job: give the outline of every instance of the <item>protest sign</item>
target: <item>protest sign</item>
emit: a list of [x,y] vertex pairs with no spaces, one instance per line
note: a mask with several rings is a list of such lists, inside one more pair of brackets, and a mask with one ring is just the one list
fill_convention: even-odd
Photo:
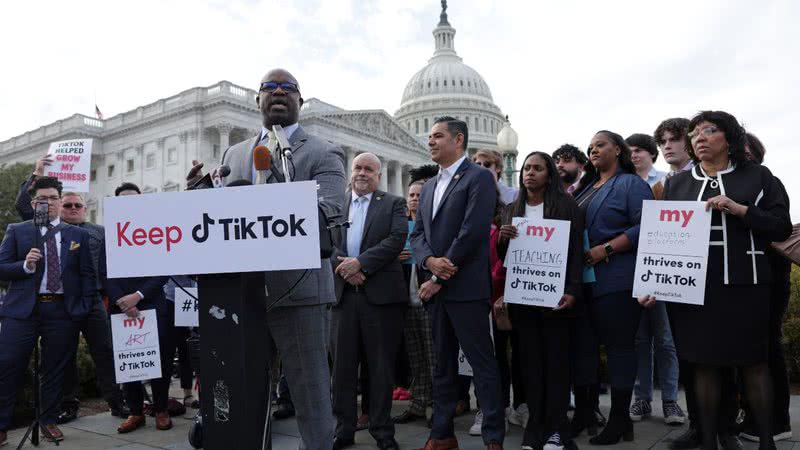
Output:
[[700,305],[704,304],[704,295],[711,221],[712,213],[706,210],[706,202],[690,201],[662,201],[646,200],[643,204],[633,289],[633,297],[641,297],[647,295],[654,296],[657,300]]
[[174,306],[175,318],[175,327],[199,327],[199,305],[197,288],[185,288],[175,287],[175,294]]
[[50,144],[48,154],[52,155],[53,163],[46,168],[45,175],[56,178],[62,183],[64,192],[89,192],[91,163],[92,143],[93,139],[76,139],[73,140],[54,142]]
[[160,357],[156,310],[144,310],[139,312],[139,316],[134,318],[129,317],[125,314],[114,314],[110,316],[111,321],[116,383],[122,383],[159,378],[162,376]]
[[571,222],[569,221],[520,217],[514,217],[512,224],[517,228],[518,236],[510,241],[504,265],[507,269],[504,296],[506,303],[512,303],[553,308],[557,306],[564,292]]
[[226,273],[320,268],[317,186],[314,180],[288,183],[279,183],[104,198],[104,217],[108,278],[149,276]]

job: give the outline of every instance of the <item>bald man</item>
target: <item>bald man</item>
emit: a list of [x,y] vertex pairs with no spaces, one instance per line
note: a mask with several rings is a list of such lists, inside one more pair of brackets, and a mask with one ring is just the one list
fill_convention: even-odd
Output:
[[[331,450],[333,443],[334,425],[330,396],[330,372],[327,359],[329,338],[329,304],[335,301],[333,274],[330,259],[322,259],[320,269],[305,270],[274,271],[266,273],[267,303],[271,304],[281,297],[285,297],[265,318],[269,333],[267,345],[270,364],[276,364],[276,355],[280,354],[282,369],[288,382],[296,412],[296,417],[301,439],[300,450]],[[298,123],[299,112],[303,102],[298,81],[291,73],[282,69],[273,69],[262,78],[256,100],[263,119],[261,131],[256,135],[227,149],[222,158],[222,164],[230,166],[231,172],[224,180],[225,184],[238,180],[256,181],[252,152],[258,144],[272,145],[271,133],[273,125],[281,125],[286,132],[293,156],[288,175],[294,181],[312,180],[317,182],[320,212],[330,219],[340,215],[345,188],[344,159],[342,149],[307,133]],[[265,182],[274,183],[288,174],[281,173],[281,165],[276,156],[273,164],[280,177],[271,172]],[[201,175],[202,163],[196,163],[186,180],[190,183]],[[286,199],[265,199],[273,201],[283,201]]]
[[[351,169],[351,189],[347,194],[343,214],[348,216],[351,222],[350,227],[337,229],[334,238],[337,247],[332,257],[335,270],[336,302],[332,309],[333,375],[333,410],[337,422],[334,450],[342,449],[354,445],[357,416],[357,384],[359,363],[367,365],[369,383],[369,430],[380,450],[399,450],[398,445],[394,438],[395,428],[391,418],[392,394],[394,382],[394,365],[402,336],[403,316],[407,307],[408,295],[401,263],[398,258],[405,245],[408,229],[404,199],[378,190],[381,176],[381,161],[372,153],[362,153],[353,160]],[[366,361],[359,361],[359,354],[366,354]]]

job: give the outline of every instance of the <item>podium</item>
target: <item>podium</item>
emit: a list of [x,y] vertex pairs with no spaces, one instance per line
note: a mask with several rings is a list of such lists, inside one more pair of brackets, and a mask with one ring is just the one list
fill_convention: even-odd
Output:
[[246,273],[203,275],[198,278],[199,313],[201,361],[200,367],[201,411],[203,422],[203,449],[208,450],[251,449],[271,449],[270,436],[264,436],[266,428],[269,397],[267,352],[266,297],[263,271]]

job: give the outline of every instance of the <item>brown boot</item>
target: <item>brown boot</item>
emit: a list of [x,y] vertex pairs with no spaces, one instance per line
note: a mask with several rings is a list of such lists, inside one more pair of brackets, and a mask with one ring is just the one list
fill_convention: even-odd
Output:
[[156,412],[156,428],[159,430],[167,430],[171,429],[173,425],[168,412],[166,411]]
[[416,450],[458,450],[458,443],[456,437],[444,439],[443,440],[433,439],[432,438],[428,440],[423,448]]
[[146,420],[144,415],[129,415],[128,417],[117,429],[118,433],[128,433],[133,431],[145,425]]

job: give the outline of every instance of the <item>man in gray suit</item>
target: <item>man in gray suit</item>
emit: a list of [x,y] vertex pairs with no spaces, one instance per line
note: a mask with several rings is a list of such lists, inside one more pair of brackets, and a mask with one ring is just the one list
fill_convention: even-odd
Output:
[[[297,423],[301,437],[300,450],[332,450],[334,426],[330,396],[330,372],[327,358],[329,319],[329,304],[334,302],[333,273],[329,259],[322,259],[320,269],[267,272],[265,277],[268,305],[286,295],[285,299],[269,312],[266,318],[270,338],[267,344],[271,364],[279,353],[295,406]],[[262,78],[258,95],[256,99],[263,116],[263,128],[259,134],[227,149],[221,162],[232,170],[225,183],[242,180],[254,181],[253,149],[259,144],[268,145],[273,125],[281,125],[286,131],[293,155],[288,174],[293,181],[314,180],[318,185],[319,209],[327,218],[340,216],[343,196],[345,190],[344,157],[342,149],[307,133],[298,124],[299,109],[303,103],[297,80],[286,70],[276,69],[269,72]],[[195,164],[189,175],[194,179],[199,175],[201,164]],[[271,172],[266,183],[279,182]],[[286,176],[278,168],[282,165],[276,160],[274,166],[281,176]],[[264,201],[288,201],[275,197]]]
[[[354,445],[357,417],[357,387],[359,362],[368,368],[370,433],[375,439],[379,450],[400,450],[394,438],[395,430],[391,417],[394,365],[402,334],[403,316],[407,307],[408,296],[399,254],[403,250],[408,232],[405,203],[402,198],[377,190],[381,172],[381,162],[373,153],[361,153],[352,162],[351,188],[344,209],[351,223],[349,227],[337,229],[335,240],[337,245],[332,258],[334,264],[337,302],[332,310],[333,390],[334,414],[337,420],[334,450],[338,450]],[[359,361],[359,348],[364,348],[365,360]]]

